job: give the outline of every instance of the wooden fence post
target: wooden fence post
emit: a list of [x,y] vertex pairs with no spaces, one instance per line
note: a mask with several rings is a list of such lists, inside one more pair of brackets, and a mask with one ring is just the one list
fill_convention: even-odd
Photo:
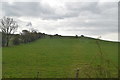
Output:
[[77,68],[76,73],[76,80],[78,80],[79,74],[79,68]]
[[38,80],[39,72],[37,72],[36,80]]

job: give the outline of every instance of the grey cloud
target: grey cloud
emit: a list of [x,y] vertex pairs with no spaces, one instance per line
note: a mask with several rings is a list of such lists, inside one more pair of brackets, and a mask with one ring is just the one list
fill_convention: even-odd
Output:
[[[43,4],[39,2],[40,3],[36,2],[14,2],[12,5],[6,2],[3,2],[2,5],[3,5],[2,8],[3,12],[5,12],[5,15],[8,16],[15,16],[19,17],[24,16],[39,17],[43,19],[56,19],[54,20],[58,19],[62,19],[70,17],[74,17],[71,15],[79,15],[77,14],[72,11],[71,12],[69,11],[68,13],[63,15],[55,13],[55,11],[56,11],[54,7],[52,7],[48,4]],[[60,13],[59,11],[58,13]]]
[[[78,17],[81,10],[82,12],[82,9],[75,9],[81,7],[80,4],[81,3],[74,3],[72,7],[71,4],[72,3],[69,3],[65,4],[66,9],[67,8],[65,12],[66,12],[66,13],[62,15],[60,14],[55,13],[55,12],[57,8],[52,7],[48,4],[43,4],[39,2],[40,3],[36,2],[14,2],[14,4],[12,4],[12,5],[6,2],[1,3],[3,4],[3,11],[4,11],[6,16],[19,16],[17,17],[22,16],[29,16],[36,17],[40,17],[44,19],[61,19],[73,17]],[[89,9],[86,8],[88,7],[86,6],[85,6],[82,8],[87,10],[88,10],[91,9],[93,9],[91,8],[95,6],[92,6],[93,4],[88,4],[89,5],[88,8],[89,6]],[[76,8],[73,7],[76,5]],[[59,11],[58,13],[60,13]]]
[[[29,17],[33,17],[37,19],[38,17],[44,20],[50,21],[48,20],[54,20],[53,24],[58,22],[57,21],[58,19],[59,23],[56,25],[54,26],[47,24],[46,23],[47,27],[43,27],[46,32],[48,31],[48,32],[52,31],[51,32],[56,30],[56,32],[59,30],[63,31],[64,33],[67,32],[71,32],[75,34],[79,33],[80,32],[96,35],[102,35],[112,33],[114,33],[118,31],[117,10],[117,3],[115,2],[107,2],[103,3],[95,2],[68,2],[64,3],[65,11],[61,12],[59,12],[58,8],[54,6],[55,7],[53,7],[48,4],[39,3],[33,2],[35,3],[27,2],[18,2],[20,3],[15,3],[12,5],[7,3],[3,3],[3,10],[5,14],[5,15],[9,16],[24,17],[22,16]],[[84,21],[84,20],[88,20],[89,21]],[[37,25],[40,26],[40,25],[41,24]],[[61,20],[63,21],[60,21]]]
[[[104,5],[97,4],[99,3],[97,2],[69,2],[64,4],[66,9],[66,11],[62,13],[64,13],[65,14],[57,14],[57,13],[61,13],[62,12],[58,12],[56,13],[56,10],[59,8],[52,7],[48,4],[44,4],[40,2],[39,3],[37,2],[16,2],[12,5],[6,2],[7,3],[3,2],[3,11],[4,11],[6,16],[26,16],[39,17],[43,19],[62,19],[67,18],[78,17],[79,15],[84,16],[85,13],[87,17],[90,17],[89,15],[90,12],[92,14],[91,18],[92,17],[97,14],[98,15],[105,15],[107,16],[104,17],[108,16],[109,17],[108,13],[107,15],[106,14],[106,11],[104,14],[104,11],[108,10],[110,7],[110,10],[112,5],[113,4],[115,3],[109,3],[108,3]],[[113,9],[115,6],[112,7]],[[96,16],[94,17],[96,18],[97,18]],[[110,12],[113,10],[109,11]]]
[[66,3],[66,6],[68,10],[70,10],[75,11],[80,13],[82,10],[82,12],[85,11],[89,11],[93,13],[100,13],[101,12],[98,6],[98,2],[72,2],[74,3],[68,2],[70,3]]
[[94,35],[102,35],[112,33],[110,32],[114,33],[118,31],[118,29],[114,29],[110,28],[111,29],[105,28],[98,28],[100,29],[94,28],[89,28],[81,29],[83,28],[80,28],[76,29],[67,29],[63,31],[73,32],[76,33],[77,32],[81,32],[88,33]]
[[18,16],[18,17],[22,16],[26,16],[39,17],[43,15],[49,15],[54,14],[54,9],[52,8],[48,5],[44,5],[40,3],[34,2],[16,2],[13,4],[12,5],[7,3],[8,2],[4,2],[2,3],[3,5],[3,11],[4,11],[6,16]]

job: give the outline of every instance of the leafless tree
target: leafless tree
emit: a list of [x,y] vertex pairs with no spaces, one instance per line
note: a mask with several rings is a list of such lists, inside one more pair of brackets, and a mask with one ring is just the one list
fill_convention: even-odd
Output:
[[6,44],[7,47],[9,44],[9,42],[12,36],[13,33],[14,35],[14,33],[17,29],[18,28],[18,24],[16,23],[17,22],[12,19],[14,18],[4,17],[0,20],[0,28],[2,32],[2,34],[5,34],[1,36],[5,36]]

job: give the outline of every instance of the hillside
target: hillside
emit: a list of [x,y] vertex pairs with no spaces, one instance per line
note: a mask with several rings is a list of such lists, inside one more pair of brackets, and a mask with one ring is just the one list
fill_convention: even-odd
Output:
[[[99,65],[100,63],[100,53],[97,43],[96,45],[96,40],[91,38],[87,38],[83,37],[84,38],[60,38],[62,39],[57,38],[49,39],[51,38],[41,39],[37,40],[37,41],[26,44],[22,44],[17,46],[8,47],[4,47],[3,50],[3,78],[32,78],[36,77],[38,72],[39,72],[39,78],[73,78],[75,77],[76,69],[79,68],[80,68],[80,73],[79,77],[89,77],[84,74],[85,70],[89,71],[91,72],[89,68],[84,66],[87,64],[91,64],[93,66]],[[117,70],[115,67],[118,63],[118,44],[117,42],[113,42],[98,40],[103,54],[104,58],[109,60],[110,61],[109,68],[108,70],[111,71],[111,76],[109,77],[117,77]],[[90,73],[91,77],[97,77],[92,73]]]

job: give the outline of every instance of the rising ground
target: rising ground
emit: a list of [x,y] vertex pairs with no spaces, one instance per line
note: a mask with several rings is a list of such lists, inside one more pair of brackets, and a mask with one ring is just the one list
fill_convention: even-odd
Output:
[[[79,68],[80,70],[79,78],[80,77],[88,77],[88,75],[85,75],[84,72],[89,71],[88,67],[85,67],[85,65],[90,64],[94,66],[99,65],[100,63],[100,52],[97,44],[96,43],[96,39],[88,38],[82,37],[84,38],[60,38],[62,39],[57,38],[49,39],[51,38],[41,39],[37,40],[37,41],[26,44],[22,44],[17,46],[5,47],[3,49],[3,78],[34,78],[38,75],[39,78],[73,78],[75,77],[76,69]],[[104,58],[109,60],[110,62],[109,66],[109,70],[111,70],[111,77],[117,77],[117,71],[116,67],[118,63],[118,44],[117,42],[113,42],[107,41],[98,40],[99,43],[103,54]],[[91,73],[92,74],[91,77],[96,77],[95,74]],[[39,71],[39,75],[38,73]]]

